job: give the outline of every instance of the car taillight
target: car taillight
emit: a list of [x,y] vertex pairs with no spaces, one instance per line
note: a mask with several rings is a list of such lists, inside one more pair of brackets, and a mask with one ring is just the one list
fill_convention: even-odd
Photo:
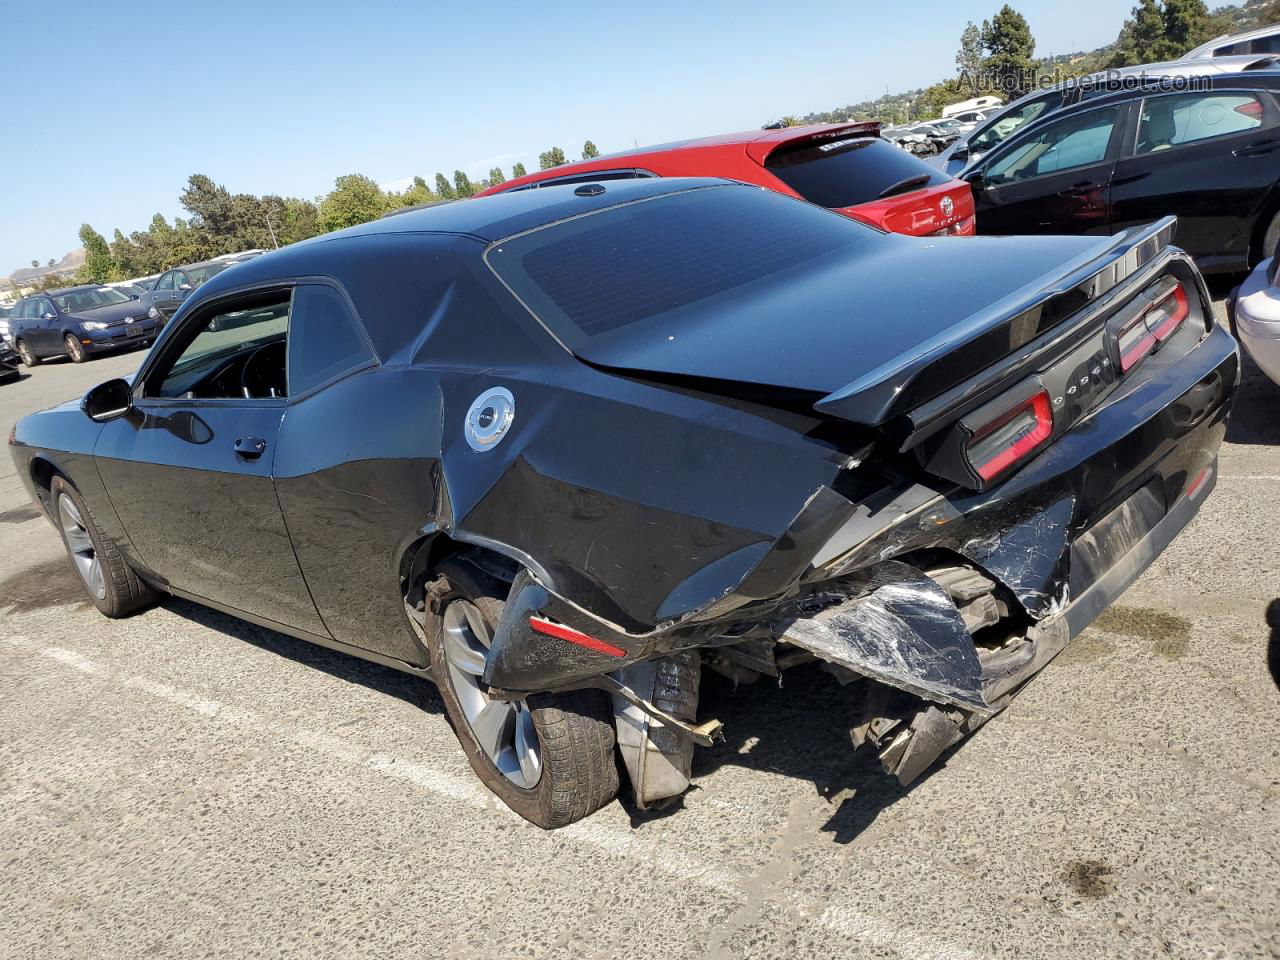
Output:
[[972,469],[987,484],[1036,451],[1049,440],[1053,433],[1053,412],[1048,392],[1042,389],[1017,405],[1001,414],[975,432],[965,447],[966,456]]
[[1190,313],[1189,302],[1183,283],[1178,282],[1149,307],[1122,327],[1116,334],[1120,368],[1123,373],[1129,371],[1153,351],[1157,345],[1169,339],[1181,326]]
[[1235,112],[1251,118],[1262,118],[1264,111],[1261,102],[1256,100],[1252,100],[1234,108]]

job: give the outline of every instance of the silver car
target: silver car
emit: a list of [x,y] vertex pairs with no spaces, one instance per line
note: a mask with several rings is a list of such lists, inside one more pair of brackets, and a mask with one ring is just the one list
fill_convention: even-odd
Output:
[[1280,385],[1280,257],[1274,256],[1259,263],[1235,294],[1232,303],[1232,311],[1237,337],[1262,371],[1274,382]]
[[1184,61],[1210,60],[1225,57],[1243,55],[1280,55],[1280,24],[1273,24],[1265,27],[1234,35],[1223,35],[1195,48],[1179,59]]

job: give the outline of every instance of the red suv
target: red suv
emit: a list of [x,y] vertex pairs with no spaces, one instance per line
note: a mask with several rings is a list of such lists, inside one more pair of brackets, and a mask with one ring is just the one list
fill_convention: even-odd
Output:
[[807,200],[891,232],[913,235],[974,235],[974,203],[969,184],[951,177],[879,137],[879,122],[813,125],[724,135],[654,146],[554,167],[488,188],[479,195],[570,183],[646,177],[715,176],[758,185]]

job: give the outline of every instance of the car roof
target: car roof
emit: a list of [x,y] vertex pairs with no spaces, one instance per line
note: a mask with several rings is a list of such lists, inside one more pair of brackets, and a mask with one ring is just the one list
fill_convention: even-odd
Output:
[[840,123],[810,124],[774,129],[751,130],[677,141],[632,149],[583,160],[574,161],[507,181],[489,190],[485,195],[515,191],[527,184],[533,184],[560,177],[589,173],[594,169],[643,167],[643,159],[687,150],[725,150],[740,155],[745,148],[751,147],[751,153],[758,160],[782,144],[843,130],[864,131],[869,135],[883,127],[880,121],[848,121]]
[[67,287],[33,292],[22,299],[32,299],[44,296],[58,296],[70,293],[98,289],[108,284],[80,284]]
[[1209,54],[1218,47],[1228,44],[1245,41],[1280,33],[1280,23],[1266,26],[1235,34],[1223,34],[1196,47],[1185,54],[1181,59],[1188,60],[1203,57]]

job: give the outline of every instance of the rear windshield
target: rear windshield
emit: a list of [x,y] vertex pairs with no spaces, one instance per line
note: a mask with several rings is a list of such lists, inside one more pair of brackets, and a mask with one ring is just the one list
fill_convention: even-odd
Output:
[[569,349],[576,352],[588,339],[661,335],[674,337],[703,312],[749,295],[760,285],[778,283],[829,258],[842,258],[858,247],[877,243],[883,236],[874,229],[766,189],[741,186],[699,188],[614,207],[555,224],[500,242],[485,256],[491,268]]
[[770,154],[765,161],[766,168],[806,200],[830,208],[840,208],[878,200],[886,190],[909,179],[928,175],[915,189],[941,184],[948,179],[946,175],[894,145],[878,138],[853,137],[842,140],[806,143],[794,148],[783,147]]

